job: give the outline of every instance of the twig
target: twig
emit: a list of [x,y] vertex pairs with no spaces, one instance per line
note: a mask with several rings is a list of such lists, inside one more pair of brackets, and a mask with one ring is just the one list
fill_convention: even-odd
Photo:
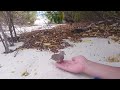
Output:
[[16,57],[20,49],[17,49],[14,55],[14,57]]

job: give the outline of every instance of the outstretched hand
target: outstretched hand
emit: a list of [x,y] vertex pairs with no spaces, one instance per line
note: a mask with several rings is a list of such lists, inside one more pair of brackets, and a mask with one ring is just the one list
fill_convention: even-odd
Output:
[[73,73],[80,73],[84,71],[87,59],[83,56],[75,56],[77,57],[73,57],[71,61],[64,60],[64,61],[60,63],[56,63],[56,67],[57,67],[66,71]]

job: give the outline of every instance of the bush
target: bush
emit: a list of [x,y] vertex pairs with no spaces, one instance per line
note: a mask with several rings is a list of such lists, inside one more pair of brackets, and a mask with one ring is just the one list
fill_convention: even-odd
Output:
[[63,22],[64,14],[63,12],[59,11],[47,11],[45,14],[52,24],[53,23],[58,23],[56,24],[61,23]]
[[86,21],[90,21],[88,20],[92,21],[95,21],[108,19],[112,17],[113,18],[118,17],[116,18],[120,18],[120,11],[64,11],[64,17],[65,15],[64,19],[66,20],[67,18],[68,21],[71,20],[75,22]]
[[14,15],[13,13],[14,17],[14,22],[18,25],[29,25],[33,24],[35,20],[37,15],[36,16],[37,12],[35,11],[13,11]]

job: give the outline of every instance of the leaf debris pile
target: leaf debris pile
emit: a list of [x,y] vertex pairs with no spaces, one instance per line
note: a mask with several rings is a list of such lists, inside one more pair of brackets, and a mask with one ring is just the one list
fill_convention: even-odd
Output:
[[39,30],[26,33],[20,35],[21,38],[19,39],[24,42],[24,46],[23,44],[22,48],[28,48],[26,49],[33,48],[37,48],[37,49],[42,51],[43,50],[49,50],[55,53],[56,53],[61,49],[63,49],[70,46],[73,46],[68,43],[69,42],[64,41],[64,39],[69,39],[71,41],[76,42],[80,42],[82,41],[81,38],[88,37],[97,37],[106,38],[110,37],[113,40],[120,43],[120,24],[118,23],[106,23],[102,21],[100,21],[96,23],[75,23],[71,25],[68,24],[64,25],[60,25],[55,27],[51,29]]

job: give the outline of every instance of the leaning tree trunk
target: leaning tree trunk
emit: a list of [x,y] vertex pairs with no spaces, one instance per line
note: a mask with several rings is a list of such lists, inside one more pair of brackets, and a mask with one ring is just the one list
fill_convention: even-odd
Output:
[[11,37],[11,46],[14,46],[14,42],[13,39],[14,39],[12,31],[12,25],[10,20],[11,14],[10,16],[10,11],[6,11],[7,17],[8,15],[7,20],[9,29]]
[[0,23],[0,31],[1,31],[5,41],[6,45],[9,46],[7,36],[4,32],[3,28],[2,30],[2,25]]
[[11,41],[11,46],[14,46],[14,40],[13,42],[14,37],[13,39],[12,27],[10,23],[9,22],[9,27],[8,25],[11,37],[10,43]]
[[[7,38],[2,28],[2,25],[0,24],[0,30],[1,31],[4,38],[4,41],[3,40],[2,37],[0,36],[2,42],[2,41],[5,49],[5,53],[9,53],[10,51],[8,43],[7,43],[8,41],[7,41]],[[5,42],[4,42],[5,41]]]
[[9,16],[11,25],[14,32],[15,40],[16,38],[15,42],[19,40],[17,40],[17,35],[15,29],[13,20],[13,16],[11,12],[9,12]]
[[0,38],[2,42],[5,49],[5,51],[7,51],[6,48],[6,46],[3,39],[2,38],[0,34]]
[[12,25],[15,37],[17,40],[17,35],[15,29],[13,21],[12,22],[11,21]]

